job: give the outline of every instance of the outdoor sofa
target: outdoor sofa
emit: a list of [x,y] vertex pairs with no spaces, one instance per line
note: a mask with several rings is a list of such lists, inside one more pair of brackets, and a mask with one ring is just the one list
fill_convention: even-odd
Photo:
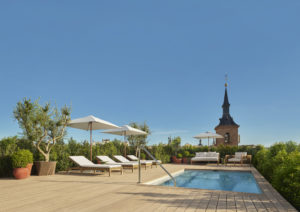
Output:
[[247,155],[247,152],[235,152],[235,155],[226,155],[225,158],[225,163],[227,166],[227,163],[234,163],[234,166],[237,162],[238,163],[242,165],[244,162],[249,160],[249,161],[251,165],[251,161],[252,157],[251,155]]
[[[161,160],[141,160],[141,162],[152,162],[152,165],[155,165],[157,168],[157,165],[161,163]],[[138,158],[134,155],[127,155],[128,158],[132,161],[138,161]]]
[[[126,158],[121,155],[114,155],[113,157],[117,159],[119,161],[123,163],[134,163],[138,164],[138,162],[136,161],[130,161]],[[143,166],[145,167],[145,171],[146,170],[148,166],[152,168],[152,162],[150,161],[140,161],[142,167]]]
[[191,164],[195,163],[196,162],[217,162],[218,166],[219,164],[219,153],[215,152],[196,152],[196,153],[195,157],[191,158]]
[[111,165],[120,165],[125,169],[131,169],[133,173],[134,168],[138,168],[138,164],[135,162],[130,162],[122,163],[122,162],[120,163],[113,160],[110,157],[106,156],[96,156],[97,159],[106,164]]
[[95,174],[97,170],[102,171],[107,171],[109,174],[110,177],[112,171],[120,171],[121,175],[123,174],[123,169],[121,165],[111,165],[99,164],[95,164],[83,156],[69,156],[70,159],[77,165],[78,165],[77,167],[73,167],[69,168],[68,172],[71,170],[80,170],[81,174],[84,170],[93,170]]

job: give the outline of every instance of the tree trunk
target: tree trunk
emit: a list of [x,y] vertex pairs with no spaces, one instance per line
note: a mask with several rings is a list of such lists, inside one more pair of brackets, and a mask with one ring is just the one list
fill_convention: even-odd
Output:
[[47,153],[43,156],[45,156],[45,161],[48,162],[49,162],[50,156],[50,155],[51,154]]

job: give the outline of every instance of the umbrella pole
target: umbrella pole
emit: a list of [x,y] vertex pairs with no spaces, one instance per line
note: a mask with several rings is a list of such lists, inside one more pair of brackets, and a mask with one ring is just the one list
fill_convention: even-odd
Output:
[[127,153],[126,155],[126,131],[124,134],[124,155],[126,158]]
[[90,122],[90,161],[92,161],[92,122]]
[[209,150],[209,136],[208,138],[208,152]]

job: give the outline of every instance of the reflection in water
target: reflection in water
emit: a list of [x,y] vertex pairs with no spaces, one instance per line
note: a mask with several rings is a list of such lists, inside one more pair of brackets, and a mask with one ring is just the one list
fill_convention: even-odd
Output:
[[[254,177],[251,172],[226,171],[212,171],[200,170],[202,171],[196,170],[185,170],[184,173],[176,177],[176,182],[178,187],[196,188],[214,190],[222,190],[239,192],[256,193],[262,193],[256,182]],[[160,185],[171,186],[173,185],[172,180],[168,180]]]

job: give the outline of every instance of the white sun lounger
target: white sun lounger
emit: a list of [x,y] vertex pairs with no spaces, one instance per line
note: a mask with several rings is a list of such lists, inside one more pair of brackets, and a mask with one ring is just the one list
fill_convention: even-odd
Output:
[[[157,168],[157,164],[161,163],[161,160],[156,160],[158,161],[152,160],[141,160],[141,162],[152,162],[152,165],[156,165]],[[134,155],[127,155],[128,158],[132,161],[138,161],[138,158]]]
[[109,177],[111,175],[111,171],[116,170],[121,172],[122,175],[123,173],[123,169],[121,165],[111,165],[99,164],[95,164],[83,156],[69,156],[69,157],[74,163],[78,165],[78,167],[73,167],[68,170],[68,172],[71,170],[80,170],[82,174],[83,170],[94,170],[94,174],[97,170],[103,171],[107,171],[109,173]]
[[110,157],[106,156],[97,156],[95,157],[106,164],[111,165],[120,165],[124,168],[127,169],[131,169],[133,173],[134,168],[138,168],[138,164],[133,162],[124,162],[126,163],[120,162],[122,163],[118,162],[117,162],[111,159]]
[[[114,159],[115,158],[119,161],[124,163],[128,163],[129,162],[138,164],[138,161],[130,161],[126,158],[121,155],[114,155]],[[141,165],[145,167],[146,170],[147,166],[150,166],[152,169],[152,162],[148,161],[149,162],[145,161],[141,161]]]

